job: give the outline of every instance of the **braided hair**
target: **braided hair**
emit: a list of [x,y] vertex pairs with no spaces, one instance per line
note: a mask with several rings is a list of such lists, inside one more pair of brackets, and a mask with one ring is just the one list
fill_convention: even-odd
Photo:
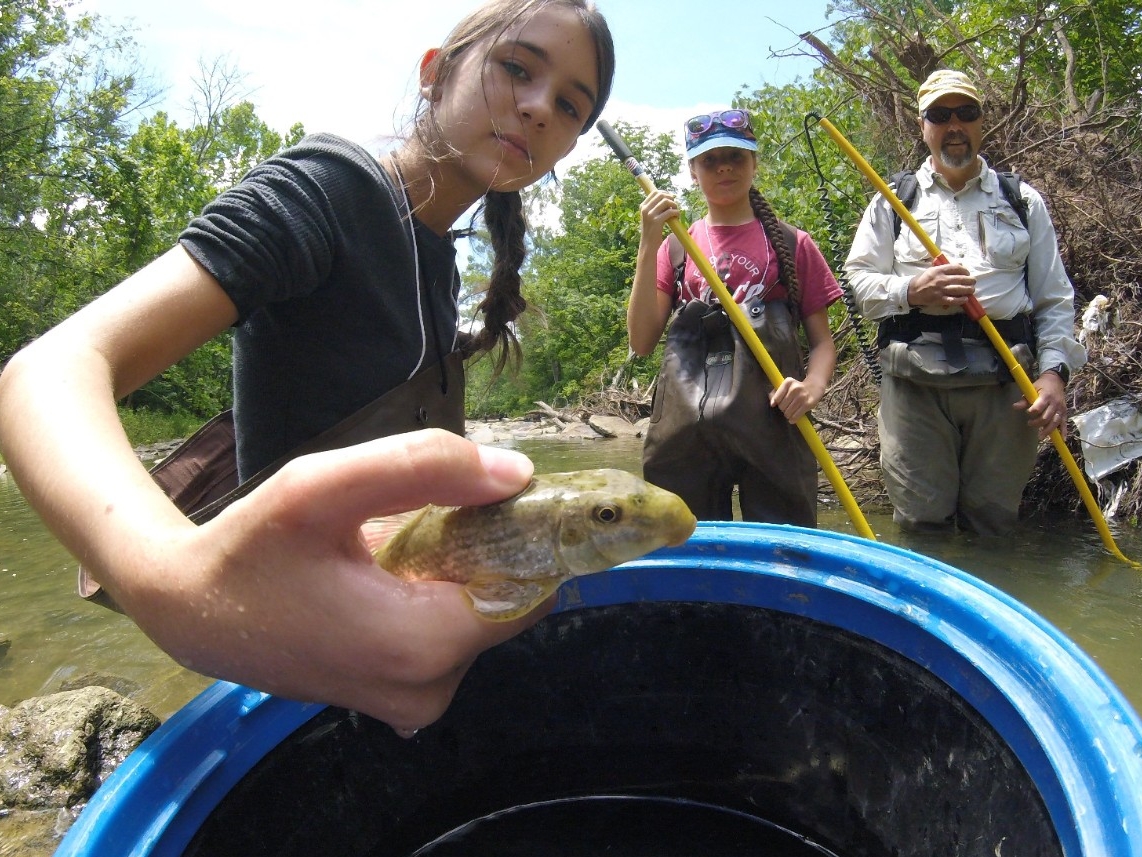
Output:
[[500,351],[495,360],[493,373],[498,375],[509,362],[514,367],[518,366],[521,356],[520,347],[511,324],[528,306],[522,294],[520,272],[526,253],[525,237],[527,229],[520,193],[490,191],[485,194],[482,211],[490,235],[494,258],[492,273],[476,312],[483,315],[484,325],[468,346],[472,353],[489,351],[499,345]]
[[795,325],[799,324],[801,296],[797,275],[793,248],[789,247],[783,230],[778,225],[778,219],[771,205],[755,187],[751,187],[749,195],[752,208],[755,216],[760,222],[778,258],[782,280],[786,288],[790,310]]

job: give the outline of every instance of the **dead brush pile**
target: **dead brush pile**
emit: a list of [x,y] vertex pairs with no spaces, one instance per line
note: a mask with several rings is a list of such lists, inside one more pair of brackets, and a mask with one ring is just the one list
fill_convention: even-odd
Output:
[[[1027,148],[1011,164],[1041,191],[1050,208],[1058,235],[1063,259],[1076,290],[1076,312],[1079,335],[1088,352],[1088,364],[1073,377],[1068,388],[1068,404],[1071,415],[1081,414],[1123,397],[1142,404],[1142,160],[1135,145],[1126,149],[1126,135],[1083,132]],[[1050,442],[1041,448],[1034,474],[1024,495],[1025,512],[1086,514],[1072,480]],[[1104,509],[1113,494],[1119,496],[1113,519],[1137,525],[1142,511],[1142,467],[1137,460],[1105,478],[1093,490]],[[1092,330],[1083,329],[1083,317],[1099,295],[1106,297],[1104,321]],[[1068,436],[1068,447],[1081,464],[1080,445],[1073,429]]]

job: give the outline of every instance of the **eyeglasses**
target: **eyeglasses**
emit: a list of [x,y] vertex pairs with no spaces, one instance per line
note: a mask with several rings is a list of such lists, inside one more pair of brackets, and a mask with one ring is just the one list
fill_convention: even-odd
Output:
[[752,128],[748,114],[744,111],[739,109],[730,109],[711,114],[704,114],[693,117],[684,124],[689,138],[695,138],[709,131],[715,124],[720,125],[728,129],[747,129],[752,132]]
[[957,107],[937,106],[930,107],[922,113],[923,118],[933,124],[940,125],[948,123],[954,114],[959,121],[969,123],[977,121],[982,116],[982,108],[976,104],[966,104]]

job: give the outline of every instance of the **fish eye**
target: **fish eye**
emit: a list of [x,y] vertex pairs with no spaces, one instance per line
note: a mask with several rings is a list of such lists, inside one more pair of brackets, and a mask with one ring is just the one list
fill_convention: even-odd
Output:
[[620,507],[608,504],[602,504],[595,507],[593,511],[593,516],[596,521],[605,524],[617,523],[622,516]]

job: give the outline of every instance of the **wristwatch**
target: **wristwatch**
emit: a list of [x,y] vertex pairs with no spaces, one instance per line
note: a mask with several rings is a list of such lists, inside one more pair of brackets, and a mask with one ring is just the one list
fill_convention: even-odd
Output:
[[1053,372],[1059,376],[1065,385],[1069,382],[1070,372],[1069,368],[1064,364],[1060,363],[1060,364],[1044,369],[1043,372]]

